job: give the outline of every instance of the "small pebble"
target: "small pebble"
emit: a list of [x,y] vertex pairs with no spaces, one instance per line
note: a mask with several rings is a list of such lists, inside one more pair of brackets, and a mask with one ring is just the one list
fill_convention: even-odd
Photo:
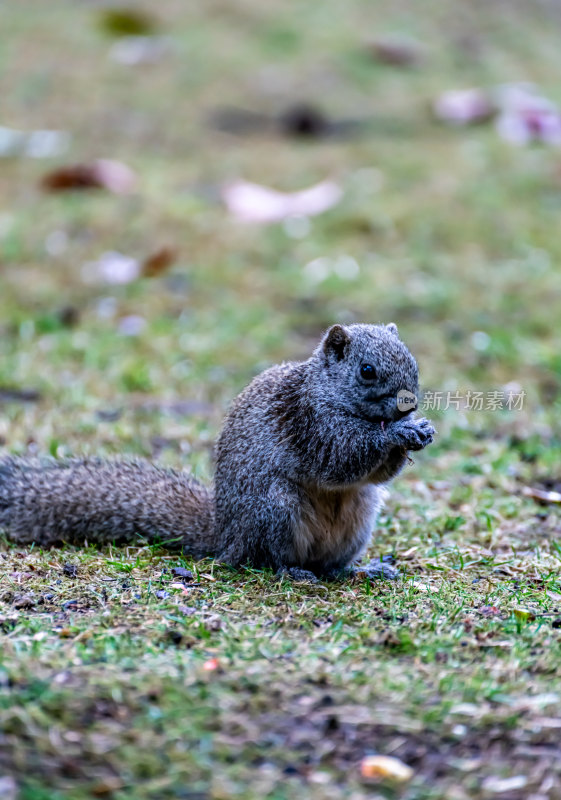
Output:
[[197,610],[195,607],[191,607],[183,605],[178,605],[177,608],[178,611],[186,616],[194,616]]
[[172,568],[171,572],[174,577],[180,578],[186,581],[190,581],[194,580],[194,575],[192,571],[181,567],[175,567],[177,568]]

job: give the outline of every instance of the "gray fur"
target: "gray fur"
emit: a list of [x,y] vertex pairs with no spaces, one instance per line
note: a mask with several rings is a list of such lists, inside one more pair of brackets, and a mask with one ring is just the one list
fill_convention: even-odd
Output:
[[34,543],[46,547],[66,542],[82,545],[86,542],[98,544],[114,543],[118,545],[160,540],[178,548],[184,548],[198,557],[214,554],[213,492],[196,481],[186,473],[157,467],[142,461],[104,461],[100,459],[72,459],[64,461],[29,459],[8,457],[0,461],[0,527],[6,530],[10,538],[22,544]]
[[[399,338],[396,326],[335,325],[328,331],[309,361],[275,366],[256,377],[234,402],[217,442],[217,465],[214,491],[199,484],[186,473],[161,469],[143,462],[76,460],[48,463],[8,457],[0,461],[0,525],[14,541],[49,546],[63,541],[123,544],[140,539],[158,540],[197,556],[212,555],[234,565],[270,566],[276,570],[307,570],[315,574],[332,574],[358,561],[370,543],[371,532],[386,492],[384,486],[405,465],[408,450],[420,450],[432,441],[434,430],[429,421],[399,412],[395,398],[400,389],[418,394],[418,374],[416,361]],[[374,368],[374,378],[364,379],[359,371],[366,362]],[[384,572],[379,564],[372,567],[374,573]]]

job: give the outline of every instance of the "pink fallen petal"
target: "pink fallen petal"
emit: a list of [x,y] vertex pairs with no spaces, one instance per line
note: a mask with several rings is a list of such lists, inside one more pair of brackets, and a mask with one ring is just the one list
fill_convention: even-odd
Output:
[[270,223],[279,222],[290,217],[308,217],[320,214],[337,204],[342,196],[342,190],[334,181],[326,180],[307,189],[292,193],[283,193],[258,184],[239,180],[224,186],[222,190],[222,197],[231,215],[241,222]]
[[433,111],[437,119],[446,123],[459,126],[483,122],[489,119],[495,112],[495,105],[485,91],[477,88],[444,91],[433,104]]
[[82,268],[82,278],[87,283],[127,284],[137,279],[141,273],[141,265],[136,259],[114,251],[110,251],[105,253],[96,261],[86,263]]
[[503,113],[497,118],[496,125],[496,130],[500,137],[511,144],[520,145],[528,144],[531,139],[530,131],[522,118],[519,114]]
[[109,56],[114,60],[127,66],[134,66],[145,63],[149,64],[156,63],[164,57],[169,49],[169,40],[165,37],[157,36],[135,35],[120,37],[112,47]]
[[124,317],[119,321],[118,328],[118,332],[126,336],[138,336],[145,329],[147,324],[145,319],[138,315],[131,315]]
[[533,141],[540,141],[546,144],[555,145],[561,145],[561,117],[558,113],[544,110],[527,109],[512,113],[504,113],[498,118],[496,126],[500,136],[507,141],[519,145],[523,145]]
[[497,131],[502,138],[511,143],[518,145],[524,145],[533,141],[537,141],[552,145],[561,145],[561,113],[555,104],[547,98],[539,95],[532,85],[513,85],[502,87],[499,91],[499,102],[501,113],[496,122]]
[[126,194],[133,190],[136,183],[136,176],[132,169],[123,163],[115,160],[107,159],[97,159],[95,162],[95,170],[100,183],[103,187],[116,194]]
[[171,583],[169,588],[172,588],[180,590],[183,595],[190,595],[191,591],[188,587],[181,583]]

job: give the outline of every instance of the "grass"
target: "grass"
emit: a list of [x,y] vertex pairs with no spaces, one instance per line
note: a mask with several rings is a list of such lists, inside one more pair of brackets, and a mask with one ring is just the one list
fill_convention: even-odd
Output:
[[[308,355],[324,327],[335,321],[395,321],[419,361],[425,389],[497,391],[514,382],[527,393],[522,412],[434,412],[439,439],[398,478],[374,539],[372,555],[395,553],[403,574],[398,583],[296,584],[259,571],[239,572],[146,547],[47,551],[3,545],[0,554],[0,775],[13,776],[20,800],[71,798],[332,798],[558,798],[561,694],[558,690],[561,633],[560,506],[539,504],[522,494],[524,486],[559,487],[561,361],[559,356],[561,157],[556,149],[509,147],[490,126],[453,130],[438,126],[427,111],[429,101],[446,88],[532,79],[559,103],[559,13],[555,3],[466,3],[461,9],[433,0],[420,11],[407,4],[257,3],[191,5],[165,0],[152,9],[170,40],[170,52],[155,64],[131,68],[113,62],[93,4],[28,2],[3,7],[0,58],[1,123],[22,129],[57,128],[72,132],[71,150],[61,161],[119,157],[138,172],[138,190],[128,198],[100,193],[44,195],[37,186],[51,163],[28,159],[3,160],[0,188],[0,386],[40,392],[38,402],[1,401],[0,438],[4,452],[144,456],[189,469],[206,481],[212,476],[212,443],[229,402],[251,377],[270,363]],[[218,200],[217,186],[237,175],[282,189],[298,189],[331,175],[345,188],[341,205],[312,221],[309,234],[296,239],[290,226],[242,227],[230,220]],[[208,117],[223,104],[274,112],[309,97],[334,117],[373,117],[366,136],[308,143],[262,135],[237,138],[209,128]],[[81,266],[109,249],[144,258],[166,244],[180,253],[169,273],[120,287],[83,283]],[[406,71],[374,63],[363,45],[368,38],[401,30],[423,42],[427,57],[418,68]],[[391,754],[412,766],[415,775],[407,785],[369,783],[361,777],[360,760],[371,753]],[[343,277],[334,269],[319,283],[302,268],[315,258],[339,259],[350,256],[361,266],[357,277]],[[120,333],[119,322],[131,314],[147,321],[136,337]],[[187,566],[195,576],[184,584],[170,570]]]

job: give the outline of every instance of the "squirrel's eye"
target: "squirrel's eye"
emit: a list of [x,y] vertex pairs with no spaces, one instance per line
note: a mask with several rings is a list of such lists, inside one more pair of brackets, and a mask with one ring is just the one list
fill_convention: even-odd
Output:
[[376,378],[376,373],[374,367],[370,364],[363,364],[360,369],[360,376],[365,380],[372,380]]

